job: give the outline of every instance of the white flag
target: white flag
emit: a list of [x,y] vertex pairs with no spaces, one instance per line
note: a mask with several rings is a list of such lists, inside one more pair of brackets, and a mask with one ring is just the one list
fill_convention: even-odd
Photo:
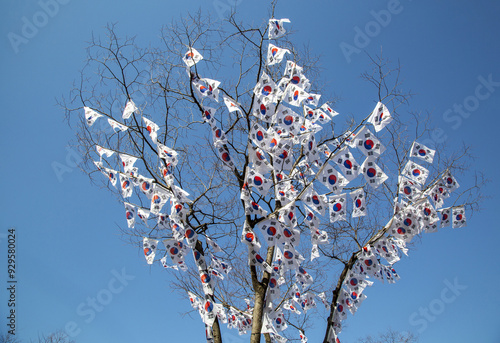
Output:
[[327,207],[327,200],[325,195],[320,195],[314,191],[312,185],[308,187],[308,188],[303,194],[300,199],[305,204],[314,210],[321,215],[324,215],[325,211]]
[[126,105],[124,109],[122,117],[123,119],[127,119],[138,109],[135,104],[132,100],[129,100]]
[[112,150],[107,149],[102,147],[98,145],[96,145],[96,149],[100,156],[106,155],[106,157],[111,157],[114,153],[114,151]]
[[448,170],[442,177],[443,183],[448,189],[449,192],[451,192],[455,190],[459,187],[459,185],[457,181],[451,174]]
[[252,111],[252,114],[256,117],[264,121],[269,123],[273,121],[274,118],[276,105],[273,103],[266,103],[265,99],[267,99],[264,97],[256,96],[254,100]]
[[336,194],[340,194],[345,186],[348,184],[348,180],[339,173],[328,163],[322,171],[322,172],[318,174],[318,180],[329,189],[329,191],[333,192]]
[[145,208],[139,207],[137,209],[137,215],[146,225],[147,227],[147,221],[150,215],[150,210]]
[[305,90],[295,85],[290,83],[286,88],[283,96],[283,100],[291,105],[299,107],[303,101],[307,99],[309,95]]
[[365,156],[370,157],[377,157],[385,151],[385,147],[381,144],[377,137],[376,137],[364,126],[354,137],[354,144]]
[[85,115],[85,119],[88,126],[92,126],[96,120],[97,119],[100,117],[102,117],[102,114],[100,114],[93,110],[88,107],[84,107]]
[[264,72],[262,72],[261,76],[258,82],[255,86],[253,92],[257,97],[261,98],[264,104],[272,103],[276,103],[281,97],[282,93],[278,86],[268,74]]
[[246,181],[249,186],[257,191],[264,197],[266,196],[268,192],[270,187],[272,186],[272,182],[271,182],[261,174],[254,170],[247,167],[246,172]]
[[223,99],[225,104],[227,107],[229,112],[239,111],[242,116],[243,114],[243,112],[239,103],[236,102],[236,101],[229,97],[225,95],[223,95]]
[[376,106],[368,120],[368,122],[374,125],[375,131],[377,132],[381,130],[392,121],[392,118],[390,113],[386,106],[380,102],[378,102]]
[[376,188],[386,181],[389,178],[375,162],[373,157],[367,157],[361,166],[361,170],[364,176],[366,181],[374,188]]
[[103,168],[105,172],[105,175],[107,175],[111,184],[116,188],[117,178],[117,172],[114,170],[107,168]]
[[188,51],[185,53],[182,59],[185,64],[189,67],[191,67],[193,66],[201,60],[203,59],[203,56],[195,49],[191,47],[189,47]]
[[128,128],[127,126],[116,121],[110,118],[108,118],[108,122],[114,131],[116,132],[116,128],[117,129],[123,132],[124,130],[125,132]]
[[159,131],[159,127],[157,124],[150,120],[144,117],[143,118],[144,123],[145,121],[146,126],[146,130],[148,131],[151,138],[154,143],[158,142],[157,141],[157,132]]
[[169,200],[172,195],[172,193],[160,185],[156,183],[154,183],[152,188],[153,188],[151,200],[151,204],[150,209],[152,213],[158,215],[160,212],[165,203]]
[[123,197],[126,198],[130,197],[132,195],[133,187],[129,179],[125,174],[119,173],[120,185],[121,190],[122,194]]
[[413,157],[421,159],[429,163],[432,163],[434,158],[435,152],[435,150],[430,149],[424,145],[414,141],[410,153],[410,157]]
[[346,206],[347,208],[346,193],[338,195],[329,197],[328,198],[329,202],[330,216],[330,222],[333,223],[340,220],[345,220],[346,218]]
[[465,207],[463,206],[457,206],[452,208],[452,218],[453,216],[452,228],[458,228],[465,227],[466,225]]
[[177,155],[178,157],[178,153],[174,150],[158,142],[157,141],[158,154],[160,158],[165,159],[166,162],[172,164],[172,166],[176,166],[178,162]]
[[125,214],[127,221],[128,227],[130,228],[134,228],[135,224],[135,206],[129,203],[125,202],[124,203],[126,213]]
[[326,113],[332,118],[340,114],[334,110],[326,103],[319,108],[324,112]]
[[352,215],[351,215],[353,218],[362,216],[366,216],[366,198],[364,190],[361,188],[350,192],[350,195],[353,201],[353,208]]
[[273,65],[279,63],[283,60],[285,54],[290,52],[288,49],[280,48],[274,45],[269,43],[267,57],[267,64],[268,66]]
[[211,127],[212,132],[213,136],[213,142],[216,147],[218,147],[227,144],[227,139],[224,131],[216,126],[214,123]]
[[283,26],[283,23],[290,23],[290,20],[286,18],[280,19],[275,19],[273,18],[269,20],[269,25],[268,38],[271,39],[276,39],[282,36],[286,33],[286,31]]
[[134,165],[137,159],[137,157],[125,154],[119,154],[120,158],[121,159],[124,172],[124,173],[129,174],[134,172]]
[[439,212],[441,222],[440,223],[440,228],[450,226],[451,220],[451,207],[447,207],[449,208],[445,208],[438,210],[438,214]]
[[158,240],[150,238],[144,237],[143,238],[143,249],[146,260],[148,264],[152,264],[154,260],[158,242]]
[[411,180],[405,176],[399,176],[398,180],[399,186],[399,193],[404,195],[405,197],[414,202],[422,197],[421,188],[421,186],[417,183],[416,182]]
[[337,153],[333,159],[341,169],[347,180],[351,181],[357,177],[359,173],[360,167],[350,152],[349,147],[344,147]]
[[425,168],[417,164],[410,160],[406,164],[404,170],[403,168],[402,175],[403,175],[418,183],[422,185],[426,183],[425,182],[429,174],[429,171]]

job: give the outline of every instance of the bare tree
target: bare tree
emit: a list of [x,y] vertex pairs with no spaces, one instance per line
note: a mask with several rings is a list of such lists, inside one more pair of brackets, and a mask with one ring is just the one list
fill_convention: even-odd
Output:
[[[87,63],[69,96],[60,100],[70,124],[75,126],[76,146],[84,158],[81,168],[97,183],[113,192],[126,207],[129,226],[122,229],[125,239],[144,249],[149,264],[161,255],[164,267],[178,270],[173,288],[190,294],[194,309],[199,311],[207,327],[207,339],[222,343],[219,320],[226,321],[241,332],[251,331],[250,342],[281,340],[279,333],[287,325],[306,332],[310,316],[328,316],[324,342],[334,341],[347,311],[354,312],[361,303],[364,286],[371,284],[367,277],[394,282],[398,277],[393,266],[412,238],[437,228],[436,219],[446,197],[470,210],[478,209],[482,180],[479,175],[474,186],[461,192],[454,191],[457,185],[454,176],[466,170],[471,157],[467,147],[446,157],[444,147],[435,145],[434,163],[428,165],[428,178],[404,178],[414,142],[426,139],[431,125],[428,115],[413,111],[409,108],[410,93],[404,91],[400,83],[400,68],[380,56],[371,58],[373,69],[361,76],[374,85],[373,99],[377,107],[359,116],[336,116],[334,94],[329,94],[320,75],[319,59],[312,55],[309,48],[299,49],[291,43],[289,32],[276,40],[269,39],[269,30],[282,34],[283,22],[263,20],[260,26],[249,26],[233,13],[224,21],[214,21],[199,11],[161,29],[161,46],[141,48],[134,38],[119,39],[115,25],[108,26],[106,38],[92,37],[87,50]],[[352,217],[345,212],[347,197],[349,191],[357,204],[369,208]],[[270,64],[269,57],[280,53],[280,49],[287,49],[285,74],[281,71],[285,62]],[[311,310],[319,299],[326,303],[327,314]],[[298,319],[289,315],[296,304],[305,314]],[[163,213],[166,200],[171,200],[171,213]],[[331,101],[319,107],[319,95]],[[369,122],[380,124],[375,135]],[[360,284],[353,288],[353,276],[360,278]],[[195,263],[185,256],[192,249]],[[164,240],[165,250],[158,247],[159,240]],[[350,292],[358,293],[359,298],[352,300]],[[404,186],[417,195],[405,194]],[[268,15],[274,18],[274,3]],[[269,44],[280,45],[275,51]],[[365,159],[361,166],[355,160]]]
[[10,334],[1,334],[0,337],[0,343],[18,343],[20,342],[18,338],[14,335]]
[[61,331],[56,331],[58,332],[51,333],[48,335],[40,335],[36,341],[38,343],[75,343],[75,341],[70,339],[65,333]]
[[[50,335],[40,335],[34,342],[41,343],[75,343],[75,341],[70,339],[65,333],[61,331],[57,331],[49,334]],[[20,343],[21,341],[14,335],[9,334],[5,335],[1,334],[0,337],[0,343]],[[32,342],[34,341],[30,340]]]
[[377,338],[371,337],[373,336],[368,336],[362,339],[358,340],[358,343],[414,343],[418,342],[418,338],[414,334],[410,332],[400,332],[389,329],[386,333],[382,333],[377,336]]

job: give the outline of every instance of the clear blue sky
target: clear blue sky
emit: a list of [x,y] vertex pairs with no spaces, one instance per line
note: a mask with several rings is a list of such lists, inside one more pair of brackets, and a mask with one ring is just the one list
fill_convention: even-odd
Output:
[[[92,31],[99,35],[107,23],[117,22],[120,34],[137,35],[141,42],[155,41],[160,26],[199,6],[217,18],[216,4],[227,4],[229,0],[185,1],[66,1],[57,8],[44,8],[53,15],[42,15],[44,6],[36,1],[9,1],[1,3],[1,102],[3,111],[0,138],[2,165],[0,171],[2,186],[0,234],[12,226],[17,230],[18,336],[24,340],[74,324],[78,343],[164,341],[204,342],[204,329],[198,315],[183,317],[178,313],[190,310],[189,303],[170,291],[168,274],[158,266],[149,268],[140,251],[120,241],[118,225],[123,225],[123,208],[105,191],[90,185],[87,177],[73,166],[65,148],[73,133],[63,120],[63,112],[55,106],[55,97],[67,93],[85,59],[84,47]],[[372,89],[359,79],[359,73],[367,69],[368,61],[364,52],[344,56],[340,47],[342,42],[374,54],[383,47],[384,55],[401,62],[405,87],[417,94],[411,102],[415,109],[431,111],[436,127],[444,131],[449,146],[471,145],[477,158],[473,165],[493,181],[483,192],[492,198],[483,203],[484,211],[471,217],[467,228],[426,235],[410,256],[397,264],[402,280],[395,285],[377,284],[366,292],[368,298],[355,316],[350,316],[340,337],[344,343],[388,329],[419,332],[422,342],[500,342],[499,266],[497,262],[498,222],[498,132],[500,100],[500,87],[496,83],[480,100],[475,92],[481,77],[500,82],[500,21],[500,4],[493,1],[402,1],[394,8],[394,1],[308,1],[287,0],[278,6],[277,16],[291,19],[297,45],[306,43],[321,56],[325,75],[342,99],[335,110],[341,113],[366,113],[366,105],[377,99]],[[240,0],[238,7],[248,21],[260,22],[267,17],[267,1]],[[6,239],[0,235],[1,265],[0,330],[6,329]],[[447,280],[453,284],[455,279],[467,288],[440,309],[440,300]],[[37,31],[24,30],[25,40],[14,48],[9,39],[9,33],[21,35],[26,21],[39,23]],[[82,304],[99,294],[109,303],[97,312]],[[419,308],[434,306],[440,313],[424,324]],[[374,13],[390,9],[393,13],[384,25],[374,24]],[[471,109],[466,119],[454,111],[454,105],[463,103]],[[54,162],[66,165],[69,171],[58,178],[53,168]],[[355,41],[356,27],[363,32],[373,30],[365,42]],[[235,331],[225,333],[226,342],[242,342]],[[323,336],[323,329],[308,334],[311,342],[319,341]],[[121,282],[117,275],[124,271],[131,278]]]

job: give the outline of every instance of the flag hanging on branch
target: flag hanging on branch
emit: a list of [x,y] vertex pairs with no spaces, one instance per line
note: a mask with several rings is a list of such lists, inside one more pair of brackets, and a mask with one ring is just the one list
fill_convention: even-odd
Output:
[[126,104],[122,116],[123,119],[128,119],[134,112],[138,110],[138,109],[135,104],[132,100],[129,100]]
[[242,115],[243,115],[243,112],[241,108],[241,105],[231,98],[229,96],[223,95],[223,99],[226,106],[227,106],[229,113],[237,111]]
[[254,189],[258,192],[264,197],[266,196],[272,184],[269,180],[255,170],[251,169],[247,167],[246,172],[246,180],[247,184],[252,188],[250,189]]
[[417,164],[410,160],[411,161],[408,161],[404,168],[402,172],[402,176],[403,175],[414,181],[420,183],[418,184],[424,185],[427,178],[429,174],[429,171],[425,168]]
[[438,211],[440,218],[440,228],[450,226],[451,220],[451,207],[447,207],[449,208],[445,208],[438,210]]
[[159,131],[159,127],[157,124],[150,120],[144,117],[143,118],[144,123],[145,121],[146,126],[146,130],[148,131],[152,141],[155,143],[157,142],[157,132]]
[[104,155],[109,158],[110,157],[114,154],[114,151],[112,150],[107,149],[102,147],[103,146],[96,145],[96,149],[101,158],[102,158],[103,154]]
[[119,154],[120,158],[122,162],[123,169],[125,174],[130,174],[133,176],[135,176],[137,172],[138,168],[135,168],[134,165],[137,159],[137,157],[125,154]]
[[229,154],[229,152],[223,145],[222,147],[218,147],[217,150],[220,159],[223,163],[223,165],[224,169],[229,170],[234,170],[235,167]]
[[376,137],[370,132],[366,126],[362,126],[364,127],[354,136],[353,143],[365,156],[370,157],[377,157],[381,155],[385,151],[385,147],[381,144],[377,137]]
[[171,192],[164,188],[160,185],[155,183],[152,188],[153,188],[151,200],[151,204],[150,209],[152,213],[158,215],[160,212],[165,203],[171,198],[172,194]]
[[145,208],[139,207],[137,209],[137,215],[145,224],[147,227],[147,222],[150,215],[150,210]]
[[290,20],[286,18],[280,19],[274,19],[274,18],[269,20],[269,25],[268,38],[271,39],[276,39],[284,35],[286,32],[285,28],[283,27],[283,23],[290,23]]
[[453,220],[452,224],[452,228],[458,228],[465,227],[466,225],[465,207],[463,206],[457,206],[452,208],[452,216]]
[[379,132],[381,130],[392,121],[392,118],[390,113],[386,106],[380,102],[378,102],[368,120],[368,122],[372,124],[374,127],[376,132]]
[[459,185],[457,181],[451,174],[448,170],[443,176],[442,179],[444,186],[449,190],[447,191],[452,192],[458,188],[459,188]]
[[129,228],[134,228],[135,224],[135,206],[129,203],[125,202],[124,203],[126,213],[125,214],[127,222]]
[[390,238],[383,238],[377,240],[374,247],[379,255],[380,256],[386,260],[391,265],[399,261],[400,259],[396,245],[394,244]]
[[285,54],[290,52],[288,49],[280,48],[274,45],[269,43],[267,57],[267,65],[270,66],[279,63],[283,60]]
[[325,211],[327,207],[327,200],[325,195],[320,195],[315,192],[311,184],[307,189],[302,195],[300,200],[305,204],[314,210],[321,215],[324,215]]
[[186,246],[181,242],[183,241],[178,241],[174,239],[166,239],[162,241],[165,246],[167,252],[171,259],[173,263],[173,269],[180,269],[184,271],[188,269],[187,265],[185,263],[185,257],[187,253]]
[[359,165],[353,157],[348,147],[345,147],[336,154],[334,159],[337,164],[340,168],[345,176],[347,180],[351,181],[357,177],[359,173],[360,167]]
[[105,172],[105,175],[107,175],[109,180],[112,185],[116,188],[117,179],[117,172],[114,170],[107,168],[103,168]]
[[278,86],[266,72],[262,72],[259,82],[255,86],[253,92],[257,97],[261,99],[264,104],[275,103],[280,99],[282,93]]
[[415,141],[412,145],[410,152],[410,157],[418,158],[425,161],[429,163],[432,163],[434,158],[435,152],[435,150],[430,149],[424,145],[419,143]]
[[376,163],[374,157],[367,157],[361,166],[361,170],[368,184],[374,188],[376,188],[386,181],[388,177]]
[[421,192],[421,186],[417,183],[411,180],[405,176],[399,176],[398,180],[399,188],[399,193],[402,194],[411,201],[414,202],[418,200],[423,196]]
[[88,107],[84,107],[85,115],[85,119],[88,126],[92,126],[97,119],[103,116],[103,115],[93,110]]
[[336,194],[340,194],[345,186],[348,184],[348,180],[340,174],[328,163],[318,175],[318,180],[324,185],[328,188],[328,190]]
[[256,97],[253,104],[252,113],[254,116],[260,119],[265,122],[269,123],[273,121],[275,113],[275,109],[276,105],[272,103],[266,103],[264,97]]
[[114,131],[116,132],[117,129],[122,132],[127,130],[128,128],[129,127],[116,121],[110,118],[108,118],[108,122]]
[[340,114],[334,110],[326,103],[319,108],[326,113],[332,118]]
[[328,198],[329,202],[330,216],[330,222],[333,223],[340,220],[345,220],[346,218],[346,193],[340,195],[334,196],[332,196]]
[[120,186],[123,198],[127,198],[131,196],[133,191],[133,187],[127,175],[120,173],[119,172]]
[[364,190],[361,188],[350,192],[350,195],[353,201],[353,208],[352,215],[351,215],[353,218],[362,216],[366,216],[366,198]]
[[150,238],[144,237],[143,238],[143,249],[146,260],[148,264],[152,264],[154,260],[158,242],[158,240]]
[[203,56],[195,49],[191,47],[189,47],[188,51],[185,53],[182,59],[184,63],[185,63],[187,67],[191,67],[203,59]]
[[263,231],[265,239],[268,245],[269,246],[273,246],[277,244],[282,242],[283,234],[283,224],[278,221],[279,220],[273,219],[267,219],[260,222],[256,225]]

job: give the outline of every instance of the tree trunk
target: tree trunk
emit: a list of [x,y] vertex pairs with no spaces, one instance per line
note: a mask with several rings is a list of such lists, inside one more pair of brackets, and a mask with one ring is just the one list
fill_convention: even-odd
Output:
[[218,318],[216,317],[212,327],[213,333],[213,337],[214,343],[222,343],[222,338],[220,330],[220,327],[218,322]]
[[[265,271],[261,282],[258,282],[256,266],[251,266],[252,281],[255,293],[253,316],[252,330],[250,343],[260,343],[263,316],[263,312],[265,307],[265,296],[269,281],[270,277],[269,273]],[[271,265],[274,253],[274,247],[268,247],[267,251],[266,262]],[[267,343],[267,337],[266,340]]]

